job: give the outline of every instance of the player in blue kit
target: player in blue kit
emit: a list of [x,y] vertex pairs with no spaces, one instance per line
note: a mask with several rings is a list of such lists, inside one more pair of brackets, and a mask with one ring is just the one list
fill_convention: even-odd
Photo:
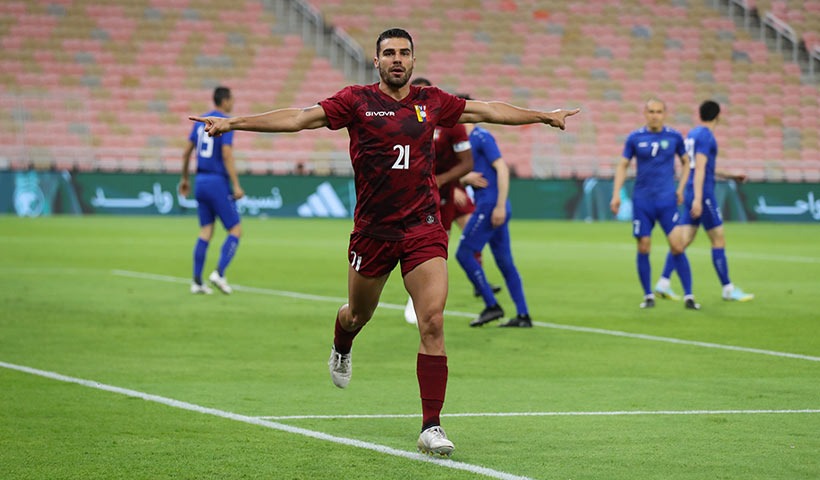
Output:
[[[202,282],[202,274],[207,251],[213,233],[215,218],[219,218],[228,233],[222,247],[217,267],[209,276],[210,282],[223,293],[229,294],[233,291],[225,278],[225,270],[235,255],[241,234],[240,218],[235,201],[243,197],[244,192],[239,182],[233,158],[233,131],[217,137],[209,136],[203,122],[196,122],[193,127],[189,136],[189,143],[183,155],[182,177],[179,186],[179,193],[186,196],[190,193],[189,168],[191,153],[196,150],[197,163],[195,181],[195,197],[198,203],[200,231],[194,250],[193,279],[190,289],[193,294],[211,294],[212,290]],[[233,98],[228,87],[220,86],[214,90],[213,99],[216,109],[204,115],[227,118],[233,106]]]
[[503,159],[494,137],[489,131],[474,125],[469,137],[474,163],[473,171],[464,177],[463,181],[473,186],[475,194],[475,210],[464,228],[456,254],[457,259],[476,289],[480,292],[486,307],[477,318],[469,324],[473,327],[480,326],[504,316],[504,312],[494,295],[493,286],[488,283],[482,265],[477,261],[476,256],[488,242],[497,265],[502,273],[509,292],[516,306],[517,315],[499,326],[504,327],[531,327],[532,325],[523,289],[521,277],[513,261],[508,224],[510,219],[511,205],[508,198],[509,184],[509,169]]
[[[701,308],[692,295],[692,280],[689,262],[684,252],[685,244],[678,222],[679,218],[678,205],[683,199],[683,191],[689,172],[685,167],[688,159],[682,134],[664,125],[666,110],[665,103],[657,99],[650,99],[644,106],[646,125],[630,134],[626,140],[622,156],[615,173],[612,199],[610,203],[611,210],[617,215],[621,201],[620,192],[625,180],[630,161],[635,157],[637,172],[632,196],[633,206],[633,234],[637,241],[637,269],[641,285],[644,291],[644,300],[640,305],[641,309],[655,307],[655,298],[651,288],[651,267],[649,257],[651,245],[651,234],[655,222],[659,222],[667,237],[673,262],[681,280],[685,295],[685,308],[697,310]],[[675,184],[675,156],[681,159],[683,175],[676,190]]]
[[[689,131],[685,144],[690,161],[691,171],[686,185],[684,207],[681,221],[684,245],[688,246],[693,241],[701,223],[711,241],[713,264],[722,285],[722,299],[729,301],[751,301],[754,296],[733,285],[729,277],[728,266],[725,253],[725,240],[722,216],[715,194],[715,180],[716,176],[742,182],[746,179],[744,175],[737,175],[717,169],[716,162],[718,147],[713,131],[719,121],[720,105],[716,102],[710,100],[702,103],[699,108],[699,116],[702,124]],[[674,268],[673,260],[668,256],[662,275],[655,287],[655,292],[666,298],[676,298],[671,288],[669,279]]]

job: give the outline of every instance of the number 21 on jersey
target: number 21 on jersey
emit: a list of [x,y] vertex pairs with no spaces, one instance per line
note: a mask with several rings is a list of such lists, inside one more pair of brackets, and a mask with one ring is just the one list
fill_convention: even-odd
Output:
[[409,169],[410,145],[402,145],[396,144],[393,148],[394,151],[398,150],[397,158],[392,167],[392,169],[402,169],[406,170]]

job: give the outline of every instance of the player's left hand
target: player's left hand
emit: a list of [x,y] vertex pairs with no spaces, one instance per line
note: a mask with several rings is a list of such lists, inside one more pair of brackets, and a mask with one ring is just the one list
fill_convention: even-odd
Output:
[[506,206],[502,205],[503,206],[496,206],[493,210],[491,216],[491,222],[493,227],[496,228],[503,225],[506,219]]
[[693,204],[690,210],[690,214],[691,218],[696,219],[700,217],[702,213],[702,202],[693,202]]
[[467,204],[468,198],[466,193],[463,189],[459,188],[453,188],[453,201],[457,206],[462,207]]
[[238,185],[237,185],[233,187],[233,199],[238,200],[245,196],[245,193],[242,187]]
[[566,123],[565,118],[574,115],[580,112],[579,108],[574,109],[570,110],[559,109],[549,112],[547,117],[544,122],[548,125],[565,130]]

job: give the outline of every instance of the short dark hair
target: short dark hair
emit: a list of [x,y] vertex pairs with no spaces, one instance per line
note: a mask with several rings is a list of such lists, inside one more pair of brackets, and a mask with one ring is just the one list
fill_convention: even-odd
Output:
[[716,102],[712,100],[707,100],[702,103],[699,108],[699,113],[701,121],[711,121],[715,119],[719,115],[720,111],[720,105]]
[[422,77],[418,77],[411,82],[411,85],[418,86],[432,86],[432,83],[426,78]]
[[380,46],[382,41],[386,39],[395,38],[403,38],[409,40],[411,47],[411,51],[415,50],[412,38],[406,30],[398,28],[391,28],[381,33],[377,39],[376,44],[376,56],[378,57],[380,54]]
[[214,104],[218,107],[222,105],[223,101],[227,100],[231,98],[231,92],[229,88],[224,86],[219,86],[214,89],[213,98]]

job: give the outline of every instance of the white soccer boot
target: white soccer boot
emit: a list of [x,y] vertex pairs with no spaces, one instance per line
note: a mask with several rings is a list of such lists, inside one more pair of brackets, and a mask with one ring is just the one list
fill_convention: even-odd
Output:
[[190,288],[190,292],[193,294],[199,294],[210,295],[214,292],[206,285],[202,284],[202,285],[192,282]]
[[225,294],[232,294],[232,289],[227,282],[226,278],[219,275],[219,273],[215,270],[209,275],[209,280],[214,286]]
[[328,364],[330,374],[333,384],[340,388],[345,388],[348,384],[352,375],[352,368],[351,353],[345,354],[341,354],[337,352],[334,345],[332,348]]
[[454,445],[447,437],[443,429],[439,426],[434,426],[428,428],[421,432],[417,443],[417,447],[420,452],[430,455],[450,456],[454,449]]

